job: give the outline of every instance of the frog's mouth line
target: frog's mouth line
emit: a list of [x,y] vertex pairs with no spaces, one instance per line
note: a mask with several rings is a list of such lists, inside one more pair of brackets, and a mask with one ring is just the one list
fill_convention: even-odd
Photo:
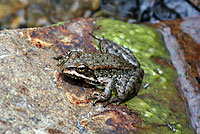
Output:
[[87,77],[84,75],[79,73],[74,70],[70,70],[66,69],[64,71],[63,69],[63,74],[64,74],[74,77],[72,78],[86,79],[91,82],[95,82],[96,80],[95,79],[91,77]]

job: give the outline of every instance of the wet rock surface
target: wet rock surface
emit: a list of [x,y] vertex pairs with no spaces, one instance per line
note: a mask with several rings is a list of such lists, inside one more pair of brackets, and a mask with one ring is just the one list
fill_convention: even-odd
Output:
[[0,113],[1,117],[0,128],[0,133],[37,133],[48,132],[49,129],[56,129],[62,131],[72,131],[72,129],[75,133],[79,133],[75,123],[77,111],[73,111],[73,107],[67,100],[63,91],[56,87],[53,81],[54,77],[55,61],[51,58],[53,54],[52,50],[47,51],[43,49],[39,49],[30,45],[26,39],[24,35],[24,30],[9,30],[7,31],[2,31],[0,34],[1,38],[0,47],[0,54],[1,52],[0,60],[1,64],[0,69],[0,77],[1,81],[0,88],[0,106],[1,104]]

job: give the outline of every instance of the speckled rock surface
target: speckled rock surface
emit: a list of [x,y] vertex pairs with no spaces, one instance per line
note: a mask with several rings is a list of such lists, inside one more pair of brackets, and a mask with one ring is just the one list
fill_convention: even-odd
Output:
[[1,81],[0,86],[0,133],[46,133],[57,130],[65,132],[78,133],[78,130],[76,126],[77,114],[80,112],[73,108],[72,104],[68,102],[64,92],[60,89],[53,83],[54,75],[54,69],[56,64],[51,55],[52,51],[50,50],[47,51],[43,49],[38,50],[38,48],[31,46],[26,40],[23,35],[23,30],[6,30],[0,32],[0,80]]

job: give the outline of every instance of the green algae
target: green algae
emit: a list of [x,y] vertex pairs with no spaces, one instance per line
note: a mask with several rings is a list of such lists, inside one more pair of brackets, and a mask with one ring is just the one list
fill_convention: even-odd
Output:
[[[185,111],[183,102],[177,90],[176,86],[176,82],[177,74],[175,69],[171,66],[167,64],[156,63],[156,57],[165,61],[170,62],[170,56],[166,48],[162,39],[162,35],[157,30],[147,26],[141,25],[131,24],[115,20],[105,19],[97,19],[96,22],[100,29],[93,33],[98,36],[103,37],[128,48],[132,51],[141,64],[142,68],[143,68],[145,73],[143,83],[137,96],[129,100],[125,103],[128,107],[137,113],[143,121],[141,125],[142,129],[141,128],[140,133],[147,134],[145,133],[152,134],[182,134],[195,133],[188,125],[187,118]],[[142,87],[146,84],[150,85],[146,88]],[[173,126],[174,130],[170,129],[170,125]]]

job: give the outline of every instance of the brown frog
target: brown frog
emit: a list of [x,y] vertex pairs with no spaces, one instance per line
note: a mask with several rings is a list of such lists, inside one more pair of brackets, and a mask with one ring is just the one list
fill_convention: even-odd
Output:
[[[101,53],[93,53],[74,51],[69,51],[66,56],[62,56],[61,60],[59,60],[58,66],[60,66],[60,70],[62,74],[68,77],[73,78],[78,80],[82,80],[89,84],[93,85],[100,89],[104,89],[104,93],[94,92],[91,96],[91,98],[95,99],[94,104],[97,102],[105,102],[104,105],[105,106],[111,103],[115,102],[119,104],[131,98],[136,95],[140,87],[143,77],[144,72],[136,58],[131,51],[117,44],[106,39],[102,38],[92,35],[95,39],[99,40],[99,48]],[[112,90],[116,94],[112,96]]]

